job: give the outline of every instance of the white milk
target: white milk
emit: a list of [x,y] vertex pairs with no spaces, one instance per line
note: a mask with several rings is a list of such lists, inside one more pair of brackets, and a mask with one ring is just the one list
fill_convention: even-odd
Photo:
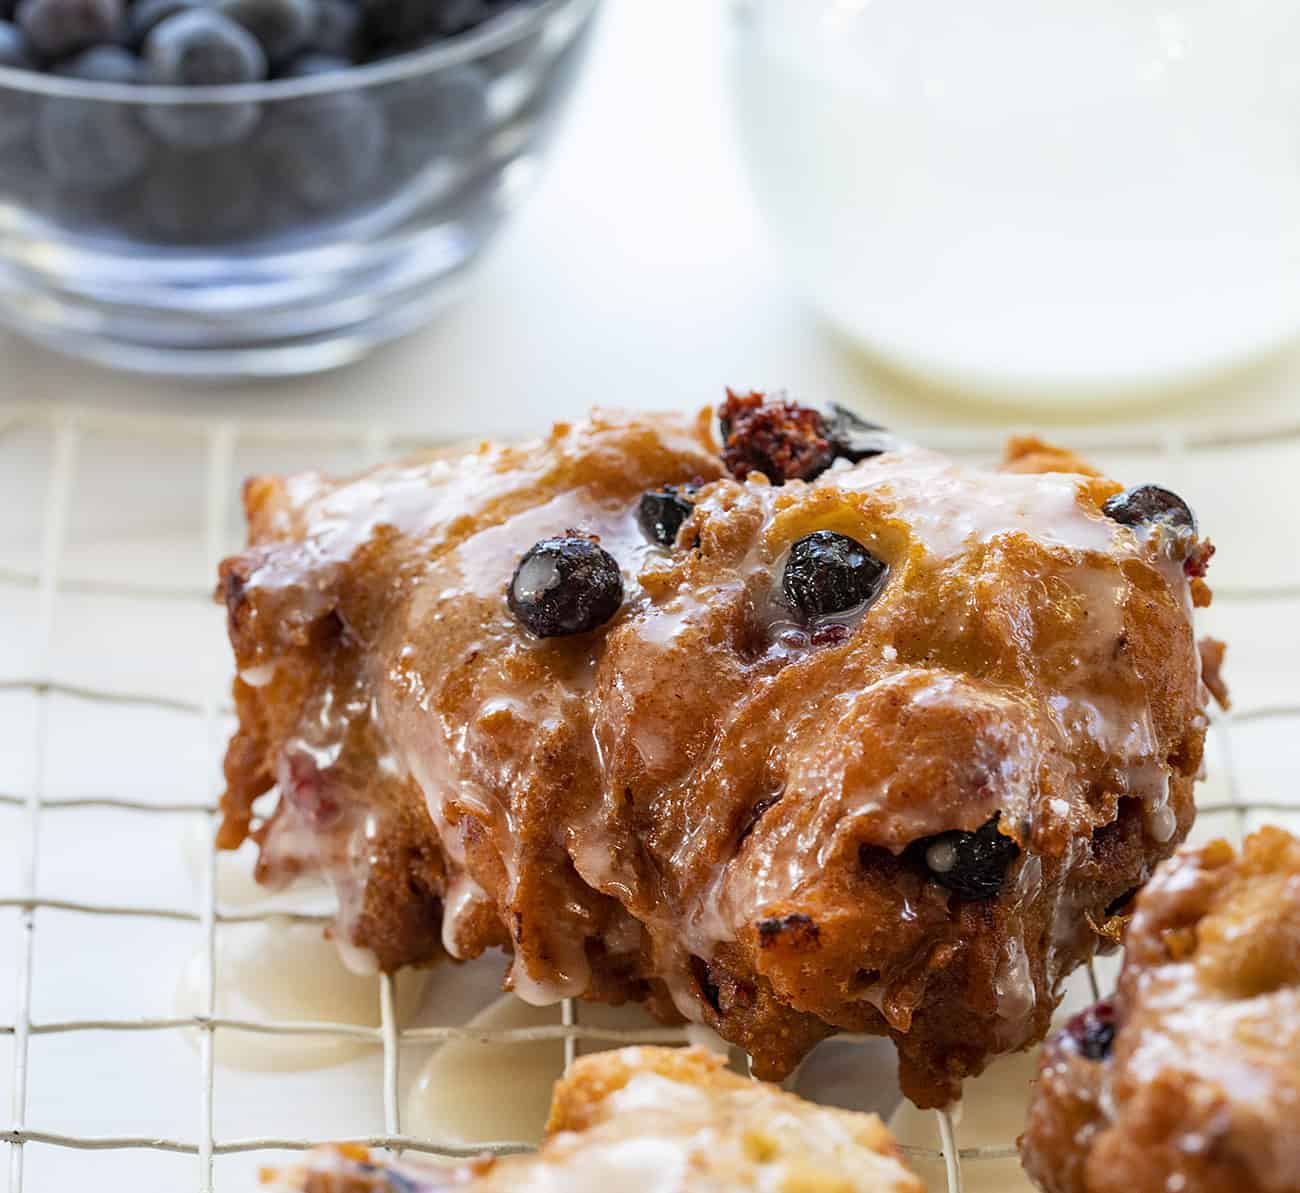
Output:
[[732,82],[740,131],[758,199],[801,287],[833,324],[894,362],[952,384],[1005,390],[1045,386],[1058,394],[1180,380],[1241,361],[1283,343],[1300,328],[1300,10],[1289,0],[1036,0],[757,0],[739,5]]

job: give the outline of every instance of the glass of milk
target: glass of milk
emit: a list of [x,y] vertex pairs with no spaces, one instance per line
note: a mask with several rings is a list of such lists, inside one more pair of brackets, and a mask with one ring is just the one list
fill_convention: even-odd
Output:
[[878,358],[952,389],[1070,398],[1186,384],[1280,347],[1300,333],[1300,9],[1293,0],[743,0],[735,5],[730,75],[740,137],[757,198],[798,285],[824,317]]

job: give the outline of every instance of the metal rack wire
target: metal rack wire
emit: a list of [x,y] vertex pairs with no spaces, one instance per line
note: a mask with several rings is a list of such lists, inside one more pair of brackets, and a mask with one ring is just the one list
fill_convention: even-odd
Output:
[[[180,713],[202,720],[215,763],[221,749],[219,720],[226,707],[226,673],[205,676],[204,697],[196,701],[161,694],[144,696],[53,680],[49,666],[55,641],[55,607],[61,592],[206,602],[209,590],[150,579],[126,582],[62,578],[62,567],[69,512],[85,438],[96,433],[200,436],[205,458],[202,545],[208,575],[213,575],[226,541],[225,513],[232,486],[236,446],[249,435],[264,443],[319,443],[350,448],[362,464],[394,451],[433,445],[428,441],[369,428],[146,418],[63,407],[54,409],[32,406],[0,411],[0,437],[18,428],[37,428],[51,436],[52,450],[42,498],[39,562],[35,571],[0,569],[0,585],[36,590],[36,666],[32,675],[0,680],[0,692],[19,691],[35,697],[34,772],[27,795],[0,793],[0,804],[23,811],[26,843],[19,896],[0,900],[19,913],[16,1013],[13,1024],[0,1024],[0,1035],[13,1037],[12,1117],[0,1140],[9,1145],[10,1193],[24,1193],[24,1153],[30,1145],[92,1150],[147,1149],[195,1156],[199,1193],[213,1193],[213,1157],[242,1152],[308,1148],[321,1141],[304,1138],[217,1138],[214,1132],[214,1033],[219,1027],[280,1036],[318,1036],[370,1041],[383,1049],[383,1134],[360,1140],[375,1148],[432,1152],[450,1157],[522,1149],[511,1141],[467,1147],[437,1145],[403,1134],[399,1100],[399,1060],[402,1043],[476,1040],[507,1044],[562,1039],[566,1065],[584,1040],[609,1043],[686,1042],[681,1030],[620,1031],[583,1026],[576,1002],[563,1003],[561,1022],[553,1026],[507,1029],[468,1028],[458,1025],[405,1029],[399,1025],[392,981],[381,979],[379,1027],[317,1022],[267,1022],[217,1016],[217,926],[267,921],[271,913],[228,913],[217,906],[215,849],[207,849],[198,911],[39,898],[36,872],[41,833],[50,819],[105,808],[160,817],[201,814],[213,830],[217,814],[215,789],[206,801],[156,803],[116,796],[50,801],[44,795],[50,697]],[[132,1033],[186,1031],[199,1032],[200,1093],[194,1137],[89,1136],[32,1129],[27,1122],[32,1040],[38,1036],[93,1031]],[[147,918],[192,924],[202,943],[201,1013],[192,1017],[112,1018],[35,1021],[31,1013],[37,912],[54,910],[82,917]],[[1177,458],[1227,446],[1300,441],[1300,422],[1287,426],[1209,428],[1189,435],[1175,429],[1074,437],[1083,449],[1159,450]],[[1249,721],[1281,717],[1300,719],[1300,706],[1280,705],[1254,709],[1243,717],[1217,717],[1214,726],[1230,799],[1201,805],[1201,812],[1231,812],[1238,838],[1245,835],[1248,813],[1295,812],[1293,804],[1245,799],[1233,757],[1231,728]],[[961,1189],[963,1165],[1014,1156],[1013,1144],[957,1150],[952,1118],[939,1112],[940,1149],[909,1148],[910,1154],[944,1162],[950,1193]],[[1217,584],[1219,599],[1254,603],[1300,597],[1300,584]],[[962,434],[937,445],[965,455],[986,455],[1003,436]],[[297,915],[294,920],[323,921],[324,917]]]

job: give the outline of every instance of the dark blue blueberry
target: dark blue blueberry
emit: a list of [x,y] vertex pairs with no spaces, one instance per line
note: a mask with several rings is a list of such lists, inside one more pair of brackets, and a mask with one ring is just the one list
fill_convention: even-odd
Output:
[[105,46],[92,47],[54,67],[54,73],[64,76],[98,82],[115,83],[132,83],[141,81],[143,65],[138,57],[122,46]]
[[386,106],[400,153],[407,164],[419,168],[434,159],[463,151],[481,139],[488,125],[487,78],[476,66],[464,65],[409,80],[395,86],[386,99]]
[[128,33],[131,43],[138,46],[142,44],[155,27],[168,18],[190,9],[204,7],[207,0],[135,0],[128,10],[127,19]]
[[0,20],[0,66],[24,69],[32,69],[35,65],[26,37],[17,26],[6,20]]
[[501,0],[362,0],[363,23],[368,39],[377,46],[409,49],[428,40],[453,36],[481,24],[509,6]]
[[353,63],[347,58],[321,53],[305,53],[295,58],[284,67],[281,77],[296,78],[307,77],[338,72],[347,70]]
[[261,46],[268,60],[274,63],[284,62],[310,45],[316,30],[318,17],[316,0],[215,0],[217,10],[252,34]]
[[1183,499],[1171,491],[1153,484],[1149,484],[1131,488],[1108,499],[1103,506],[1103,512],[1112,519],[1122,524],[1134,526],[1160,521],[1196,532],[1196,519],[1191,509]]
[[89,192],[110,190],[138,176],[148,163],[152,150],[149,138],[138,122],[134,111],[125,105],[87,100],[51,99],[44,104],[36,124],[36,142],[39,154],[53,180],[73,190]]
[[689,485],[667,485],[660,489],[643,494],[638,503],[637,516],[639,526],[649,540],[661,546],[671,547],[675,544],[679,530],[694,509],[693,498],[697,486]]
[[[249,32],[220,14],[204,8],[177,13],[159,23],[145,41],[144,53],[150,80],[157,83],[196,86],[238,84],[265,79],[268,68],[264,52]],[[156,136],[170,146],[187,149],[216,148],[245,140],[257,123],[261,113],[255,103],[228,102],[196,105],[160,105],[147,108],[143,117]]]
[[855,463],[893,450],[897,445],[896,437],[878,424],[867,421],[853,411],[833,402],[830,407],[830,414],[823,416],[824,432],[836,457],[843,458]]
[[16,22],[38,54],[49,59],[61,58],[94,45],[118,41],[124,30],[124,10],[122,0],[21,0],[16,10]]
[[352,59],[356,56],[360,37],[361,13],[355,0],[319,0],[315,31],[308,48],[312,53]]
[[167,146],[185,150],[213,149],[234,145],[247,140],[259,123],[261,111],[257,104],[249,102],[180,105],[159,105],[147,107],[141,116],[152,133]]
[[924,838],[912,847],[922,858],[932,878],[941,885],[957,894],[970,899],[985,899],[997,896],[1002,889],[1007,868],[1020,852],[1018,843],[998,830],[999,812],[974,832],[955,830]]
[[359,92],[344,92],[279,103],[269,117],[259,141],[263,151],[276,170],[284,187],[307,207],[317,211],[336,210],[356,200],[377,177],[385,151],[386,128],[383,114],[369,96]]
[[797,540],[792,546],[782,575],[782,588],[788,601],[807,618],[818,618],[850,610],[874,599],[882,588],[888,572],[887,565],[864,545],[845,535],[823,529]]
[[169,243],[209,244],[243,238],[256,233],[260,227],[264,189],[255,158],[243,148],[230,148],[209,152],[193,152],[165,155],[152,169],[141,190],[141,205],[144,215],[144,232],[150,236]]
[[192,86],[225,85],[253,82],[265,79],[268,73],[267,58],[256,38],[228,17],[208,9],[193,9],[170,16],[157,25],[146,39],[144,51],[151,81],[162,84]]
[[616,614],[623,600],[622,578],[617,562],[593,540],[575,535],[541,540],[522,556],[509,585],[507,594],[509,609],[529,631],[542,638],[570,635],[589,631],[605,623]]
[[1111,998],[1097,1003],[1072,1017],[1063,1028],[1062,1037],[1064,1043],[1085,1058],[1092,1061],[1101,1061],[1108,1058],[1112,1050],[1117,1029],[1115,1007]]

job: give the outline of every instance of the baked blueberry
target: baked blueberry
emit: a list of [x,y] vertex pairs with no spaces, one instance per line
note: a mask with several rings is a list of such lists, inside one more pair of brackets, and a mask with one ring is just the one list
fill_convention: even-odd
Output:
[[1007,868],[1020,852],[1016,842],[998,830],[999,812],[974,832],[955,830],[923,839],[916,846],[934,880],[949,890],[970,899],[983,899],[996,897],[1002,889]]
[[695,485],[686,484],[681,486],[671,485],[643,494],[638,503],[637,518],[639,526],[649,540],[662,546],[671,547],[676,541],[678,531],[693,510],[694,505],[691,499],[698,489]]
[[831,403],[829,415],[823,415],[824,433],[828,439],[835,456],[855,463],[895,449],[897,445],[895,437],[880,425],[864,419],[853,411],[838,404]]
[[0,20],[0,66],[20,68],[32,68],[35,64],[32,59],[25,36],[17,26],[8,21]]
[[216,10],[248,31],[255,37],[269,61],[275,63],[284,62],[308,46],[316,31],[318,14],[315,0],[216,0]]
[[103,45],[90,48],[53,68],[55,74],[97,82],[118,83],[134,83],[141,79],[142,64],[139,58],[121,46]]
[[1135,526],[1161,521],[1176,527],[1184,527],[1195,533],[1197,528],[1196,519],[1191,509],[1181,497],[1169,490],[1153,484],[1148,484],[1131,488],[1113,496],[1104,503],[1103,512],[1112,519],[1124,525]]
[[1070,1019],[1064,1028],[1064,1038],[1071,1048],[1087,1059],[1095,1061],[1106,1060],[1112,1049],[1116,1031],[1114,1003],[1111,999],[1106,999],[1087,1008]]
[[123,28],[124,12],[122,0],[21,0],[16,10],[15,21],[35,50],[44,58],[57,59],[94,45],[116,41]]
[[618,611],[623,599],[623,584],[618,564],[610,554],[589,538],[573,535],[539,541],[523,555],[508,587],[508,607],[525,627],[541,638],[583,633],[604,624]]
[[878,595],[887,575],[887,565],[865,546],[848,536],[823,529],[799,539],[792,545],[782,576],[782,587],[788,601],[809,619],[847,611],[872,600]]
[[387,132],[383,113],[366,93],[345,92],[308,97],[277,106],[259,139],[263,151],[283,180],[284,187],[306,207],[317,211],[338,210],[359,197],[376,176],[383,160]]

